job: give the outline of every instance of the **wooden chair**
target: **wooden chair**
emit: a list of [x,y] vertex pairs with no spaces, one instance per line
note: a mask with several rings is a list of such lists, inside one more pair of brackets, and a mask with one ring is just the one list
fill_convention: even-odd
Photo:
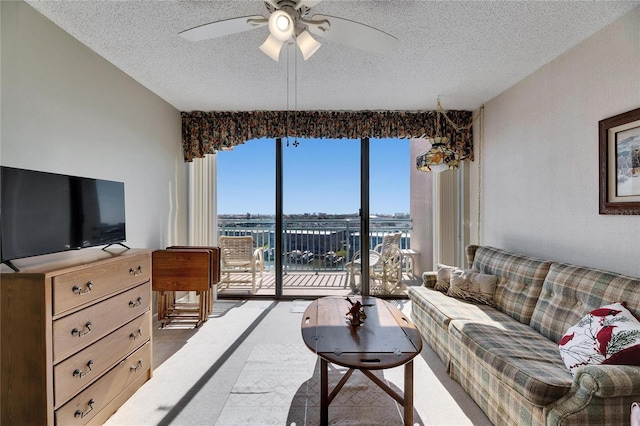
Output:
[[256,293],[256,273],[260,272],[260,287],[262,283],[264,267],[263,253],[261,248],[253,248],[253,236],[220,236],[218,242],[220,249],[220,259],[221,273],[226,276],[222,277],[221,284],[226,284],[227,289],[232,282],[230,274],[237,273],[251,274],[250,280],[235,279],[233,282],[251,282],[252,286],[252,293]]
[[[152,253],[152,289],[158,293],[158,320],[162,322],[163,327],[174,320],[193,321],[196,327],[207,320],[213,309],[213,286],[220,281],[220,256],[218,247],[197,247],[173,246],[163,250],[157,250]],[[195,291],[198,295],[198,303],[180,302],[175,298],[178,291]]]
[[[391,291],[391,285],[395,286],[401,282],[402,276],[402,253],[399,247],[402,233],[386,234],[382,242],[369,251],[369,275],[371,280],[381,280],[381,293],[387,293]],[[355,279],[355,275],[361,275],[361,251],[357,251],[354,255],[351,261],[345,265],[348,279],[352,287],[356,289]]]

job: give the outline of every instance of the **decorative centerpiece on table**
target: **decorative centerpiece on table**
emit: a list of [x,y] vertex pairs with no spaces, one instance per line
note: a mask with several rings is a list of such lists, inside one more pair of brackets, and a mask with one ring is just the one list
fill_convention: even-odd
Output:
[[349,297],[346,297],[346,300],[350,303],[351,307],[347,313],[346,312],[346,317],[350,325],[355,326],[359,326],[364,323],[366,316],[364,309],[364,307],[360,301],[353,302]]

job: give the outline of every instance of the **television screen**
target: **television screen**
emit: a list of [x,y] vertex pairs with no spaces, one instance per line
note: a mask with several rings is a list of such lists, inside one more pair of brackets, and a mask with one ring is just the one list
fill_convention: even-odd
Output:
[[27,257],[81,248],[122,242],[126,240],[125,224],[124,183],[6,167],[2,167],[0,178],[0,245],[2,262]]
[[86,247],[123,242],[125,237],[124,183],[118,182],[85,178],[78,180],[80,195],[77,205],[77,222],[81,227],[80,242],[77,247]]

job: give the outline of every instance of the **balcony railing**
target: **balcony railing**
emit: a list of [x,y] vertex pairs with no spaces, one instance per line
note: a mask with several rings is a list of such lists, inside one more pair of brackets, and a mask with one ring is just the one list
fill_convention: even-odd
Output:
[[[308,218],[283,219],[283,264],[286,271],[337,271],[344,270],[344,266],[361,247],[360,219],[356,218],[329,219],[314,217]],[[218,235],[240,236],[249,234],[253,237],[255,246],[263,249],[266,269],[273,269],[275,262],[275,218],[227,218],[218,218]],[[400,249],[410,249],[411,218],[406,218],[372,218],[370,222],[369,247],[373,248],[382,241],[385,234],[402,232]]]

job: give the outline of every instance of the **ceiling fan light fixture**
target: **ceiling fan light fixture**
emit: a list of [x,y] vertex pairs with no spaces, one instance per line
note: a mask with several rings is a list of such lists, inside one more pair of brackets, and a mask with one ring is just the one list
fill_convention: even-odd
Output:
[[[277,62],[283,43],[297,42],[305,60],[311,57],[319,49],[320,43],[313,37],[317,36],[358,49],[381,54],[391,53],[399,40],[390,34],[365,24],[334,16],[316,14],[308,18],[311,10],[321,0],[263,0],[269,15],[252,15],[220,20],[204,24],[179,32],[180,36],[192,42],[211,39],[248,31],[268,25],[271,39],[266,40],[260,49]],[[276,43],[274,39],[281,43]]]
[[294,29],[293,19],[291,17],[288,13],[282,10],[276,10],[270,15],[268,24],[269,28],[270,34],[278,40],[282,42],[287,41],[293,35]]
[[270,34],[263,44],[258,48],[276,62],[279,61],[279,57],[282,46],[284,42],[276,38],[271,34]]
[[305,61],[309,58],[320,48],[321,44],[312,37],[309,31],[305,30],[299,34],[296,39],[297,44],[302,54]]

